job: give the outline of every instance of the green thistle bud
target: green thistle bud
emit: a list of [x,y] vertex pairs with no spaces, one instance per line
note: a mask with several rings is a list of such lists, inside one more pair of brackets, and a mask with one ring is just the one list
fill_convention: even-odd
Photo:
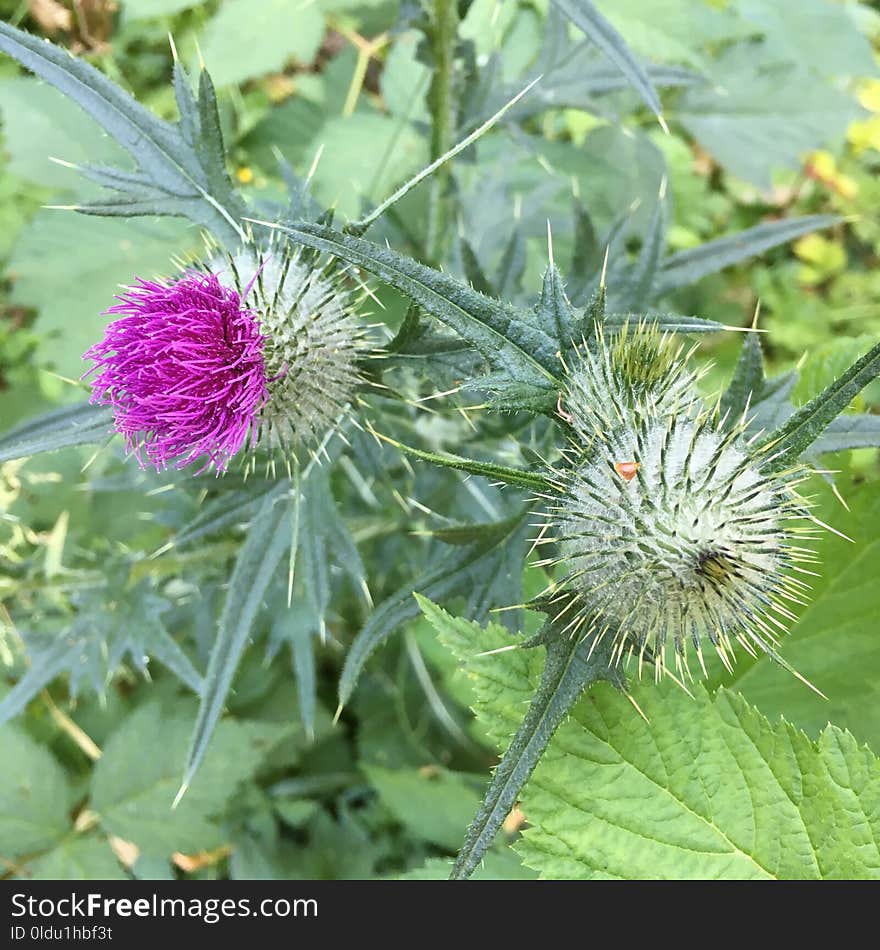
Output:
[[705,675],[703,646],[708,641],[729,670],[735,657],[734,643],[753,655],[762,650],[777,659],[778,639],[794,616],[787,605],[801,602],[808,586],[797,575],[814,556],[800,541],[814,531],[805,501],[793,490],[803,476],[796,473],[766,474],[749,449],[742,419],[729,428],[716,412],[707,410],[694,387],[698,376],[687,368],[687,354],[654,327],[641,324],[610,339],[599,332],[592,347],[583,349],[563,399],[575,435],[562,465],[552,471],[558,490],[550,500],[539,543],[556,542],[557,555],[543,563],[562,566],[563,574],[542,601],[561,631],[599,643],[610,636],[615,659],[651,660],[658,679],[669,666],[668,648],[672,648],[676,670],[689,678],[688,649],[693,648]]

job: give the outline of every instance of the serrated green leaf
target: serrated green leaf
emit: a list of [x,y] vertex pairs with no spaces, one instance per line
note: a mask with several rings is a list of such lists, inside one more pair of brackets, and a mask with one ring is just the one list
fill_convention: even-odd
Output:
[[5,764],[0,773],[0,854],[11,858],[49,848],[58,842],[70,829],[69,811],[74,802],[74,794],[68,783],[66,774],[46,747],[38,744],[25,733],[11,726],[5,726],[0,732],[0,760]]
[[504,303],[484,296],[446,274],[418,263],[385,247],[317,225],[299,223],[295,226],[278,228],[298,242],[335,256],[346,262],[365,269],[407,296],[472,344],[494,366],[504,370],[513,381],[538,389],[555,389],[559,386],[554,374],[558,372],[557,346],[546,330],[533,324],[528,315]]
[[17,427],[0,438],[0,462],[21,458],[74,446],[105,441],[112,433],[113,414],[106,406],[94,406],[88,403],[81,403],[48,412]]
[[632,54],[623,38],[596,8],[590,0],[553,0],[554,4],[591,40],[611,59],[655,115],[659,116],[661,112],[660,102],[652,83],[645,70]]
[[[97,121],[105,131],[130,153],[155,190],[166,196],[152,213],[169,214],[177,201],[178,213],[211,230],[218,239],[233,247],[241,240],[243,233],[238,223],[243,206],[227,180],[224,188],[218,189],[218,181],[208,175],[198,150],[184,140],[178,128],[161,120],[88,63],[75,58],[63,49],[4,23],[0,23],[0,49],[71,98]],[[147,213],[146,208],[139,207],[135,213]]]
[[840,415],[863,388],[880,374],[880,343],[878,343],[821,393],[808,403],[795,411],[780,428],[770,434],[757,449],[768,457],[763,464],[779,471],[791,465],[813,444],[834,418]]
[[92,775],[90,807],[98,814],[104,831],[135,843],[141,851],[156,856],[167,856],[176,851],[192,853],[217,847],[224,842],[223,833],[214,821],[235,793],[238,783],[251,776],[268,751],[289,727],[277,724],[227,720],[217,725],[212,743],[188,791],[175,808],[171,808],[193,727],[194,710],[190,702],[163,709],[158,702],[151,702],[134,710],[110,736]]
[[669,256],[664,260],[653,289],[654,296],[661,296],[678,288],[687,286],[708,275],[755,256],[769,249],[788,242],[816,230],[832,226],[841,219],[831,215],[809,215],[757,225],[731,236],[720,238]]
[[284,499],[290,496],[293,486],[289,479],[280,481],[264,498],[252,522],[232,572],[216,638],[212,648],[201,694],[201,700],[186,762],[181,791],[189,787],[206,753],[222,713],[229,689],[266,591],[284,554],[293,542],[289,508],[284,508]]
[[26,864],[18,876],[27,880],[51,880],[55,881],[68,880],[128,880],[128,876],[124,873],[107,840],[91,835],[85,836],[67,837],[49,852]]
[[[783,721],[773,725],[737,695],[722,691],[714,701],[702,687],[692,688],[693,699],[673,685],[645,685],[636,688],[634,697],[650,722],[644,722],[621,692],[599,683],[571,710],[522,794],[520,806],[530,825],[516,849],[527,863],[549,878],[739,878],[880,877],[880,764],[870,751],[858,745],[851,735],[829,725],[815,743]],[[477,695],[477,713],[501,749],[522,718],[522,707],[538,687],[541,664],[525,650],[482,657],[478,654],[502,646],[505,638],[496,629],[447,632],[446,640],[464,666]]]

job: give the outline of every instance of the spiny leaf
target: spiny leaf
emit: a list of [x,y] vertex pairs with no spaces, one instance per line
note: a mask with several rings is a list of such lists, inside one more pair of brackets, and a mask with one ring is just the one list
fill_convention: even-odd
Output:
[[105,585],[74,595],[77,616],[59,633],[36,635],[23,630],[22,636],[29,662],[26,672],[0,703],[0,723],[19,714],[34,697],[57,676],[68,673],[68,689],[73,696],[80,694],[84,680],[96,694],[103,695],[111,676],[126,658],[145,675],[148,659],[154,658],[167,668],[183,683],[197,693],[202,687],[202,678],[182,649],[166,628],[161,616],[171,607],[168,601],[154,593],[149,582],[144,581],[126,589],[125,571],[111,571]]
[[103,406],[94,406],[88,403],[82,403],[74,406],[56,409],[18,426],[0,439],[0,463],[72,446],[100,442],[111,436],[113,418],[111,410]]
[[275,226],[298,242],[332,255],[352,265],[364,268],[407,296],[472,344],[492,366],[505,371],[512,380],[537,389],[557,389],[558,383],[555,374],[559,371],[555,341],[544,329],[533,324],[528,315],[507,304],[486,297],[451,277],[379,245],[317,225],[302,222],[290,227]]
[[728,419],[732,422],[742,415],[748,405],[752,404],[760,396],[764,381],[764,372],[763,357],[760,341],[757,333],[748,333],[744,339],[731,382],[721,398],[720,409],[722,415],[729,413]]
[[790,416],[787,421],[761,444],[758,451],[769,457],[764,464],[778,471],[790,467],[813,444],[832,421],[843,412],[861,390],[880,374],[880,342],[821,393]]
[[[541,681],[522,722],[495,771],[487,793],[467,832],[451,874],[451,879],[466,879],[474,872],[518,798],[523,787],[538,763],[555,731],[588,686],[602,678],[619,684],[620,675],[609,667],[610,645],[593,650],[592,642],[550,632],[544,639],[547,655]],[[417,596],[421,609],[447,645],[473,642],[482,632],[479,626],[451,616],[424,598]]]
[[860,414],[842,414],[833,420],[812,445],[810,451],[815,454],[861,448],[875,447],[880,446],[880,415]]
[[524,520],[522,513],[513,517],[495,524],[482,526],[482,536],[466,547],[459,546],[433,561],[427,570],[413,579],[377,606],[349,649],[340,679],[338,690],[340,706],[347,704],[364,667],[373,654],[403,622],[419,615],[419,606],[413,598],[414,590],[436,601],[453,593],[462,593],[465,582],[497,548],[516,536]]
[[755,256],[771,248],[790,241],[810,232],[837,224],[841,219],[831,215],[811,215],[761,224],[731,236],[718,239],[691,249],[684,250],[666,258],[655,281],[653,295],[657,297],[694,283],[703,277]]
[[123,192],[122,198],[83,207],[92,213],[176,214],[188,217],[212,231],[219,240],[234,248],[244,236],[238,223],[243,207],[226,174],[217,168],[217,153],[223,154],[218,125],[212,117],[213,92],[205,76],[199,98],[199,127],[195,127],[195,113],[187,97],[182,69],[175,75],[175,93],[183,104],[182,121],[178,127],[159,119],[91,65],[70,55],[65,49],[0,22],[0,49],[68,96],[95,119],[135,160],[144,177],[135,185],[120,178],[113,187]]
[[630,51],[623,38],[589,0],[553,0],[556,6],[591,40],[611,59],[655,115],[661,116],[660,102],[652,83],[645,70]]
[[212,735],[220,718],[232,680],[267,588],[285,551],[289,549],[292,538],[289,511],[278,511],[277,507],[291,492],[292,482],[286,479],[281,481],[263,500],[252,523],[233,569],[215,643],[212,649],[201,695],[201,701],[192,737],[179,798],[190,784],[206,752]]
[[494,463],[483,462],[445,453],[441,454],[422,450],[412,447],[371,430],[379,438],[407,454],[439,466],[489,478],[501,482],[536,491],[552,491],[553,483],[543,475],[511,468]]

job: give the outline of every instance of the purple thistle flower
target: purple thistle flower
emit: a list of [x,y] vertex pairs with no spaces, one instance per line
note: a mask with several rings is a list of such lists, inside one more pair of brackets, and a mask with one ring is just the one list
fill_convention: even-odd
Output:
[[249,438],[253,446],[257,435],[257,416],[268,396],[263,340],[257,316],[243,305],[250,287],[242,293],[222,285],[215,274],[188,273],[169,285],[138,278],[106,313],[122,315],[106,327],[104,339],[90,348],[82,357],[96,362],[83,378],[95,374],[91,402],[114,406],[116,430],[125,436],[127,449],[134,453],[143,468],[148,462],[160,471],[171,464],[180,469],[207,455],[202,471],[212,465],[221,473]]

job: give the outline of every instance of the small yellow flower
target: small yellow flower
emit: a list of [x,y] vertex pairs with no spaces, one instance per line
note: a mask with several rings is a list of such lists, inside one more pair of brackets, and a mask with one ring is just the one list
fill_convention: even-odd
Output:
[[874,149],[880,151],[880,114],[865,119],[852,122],[849,126],[847,132],[847,138],[855,153],[859,154],[869,149]]
[[253,170],[250,167],[244,166],[237,169],[236,176],[239,182],[243,184],[250,184],[254,178]]

